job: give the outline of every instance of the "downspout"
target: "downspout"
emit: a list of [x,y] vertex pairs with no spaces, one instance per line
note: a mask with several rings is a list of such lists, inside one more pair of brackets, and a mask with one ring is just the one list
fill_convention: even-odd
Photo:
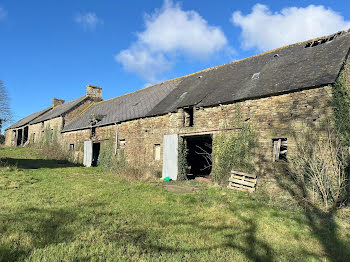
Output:
[[118,143],[118,138],[119,128],[118,123],[115,123],[116,127],[115,142],[115,153],[114,151],[115,155],[117,155]]

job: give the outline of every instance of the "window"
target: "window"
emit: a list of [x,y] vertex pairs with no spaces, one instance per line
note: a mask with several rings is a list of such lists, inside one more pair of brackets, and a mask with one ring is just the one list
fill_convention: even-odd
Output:
[[161,158],[161,149],[160,144],[155,144],[154,147],[154,160],[159,161]]
[[95,137],[96,135],[96,127],[92,127],[91,130],[91,137]]
[[120,149],[124,149],[126,144],[126,143],[125,139],[120,139],[120,141],[119,139]]
[[32,140],[33,144],[36,140],[36,135],[37,134],[33,133],[33,142]]
[[74,151],[74,147],[75,145],[74,144],[70,144],[69,149],[71,150],[69,151]]
[[283,161],[287,161],[287,138],[277,138],[272,140],[273,144],[273,161],[276,162],[281,160]]
[[184,108],[184,126],[187,127],[193,127],[194,123],[194,108],[192,107],[188,107],[190,108]]

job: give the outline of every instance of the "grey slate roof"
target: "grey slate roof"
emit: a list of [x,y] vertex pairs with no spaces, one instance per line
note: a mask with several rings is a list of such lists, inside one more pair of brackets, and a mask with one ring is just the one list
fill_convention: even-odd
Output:
[[239,61],[230,63],[216,67],[184,77],[175,90],[168,95],[165,99],[149,112],[148,116],[152,116],[169,112],[174,111],[178,108],[189,106],[210,106],[248,99],[283,93],[301,89],[319,86],[334,83],[339,73],[349,51],[350,45],[350,32],[343,32],[343,35],[339,35],[333,40],[311,47],[305,47],[307,42],[300,43],[281,48]]
[[81,115],[74,119],[63,128],[62,132],[65,132],[73,130],[82,129],[90,127],[91,115],[103,115],[102,120],[97,123],[96,126],[101,126],[144,117],[161,101],[172,91],[176,88],[178,84],[182,80],[170,80],[124,95],[108,100],[100,102],[92,106]]
[[[248,99],[280,94],[307,88],[311,88],[334,83],[349,52],[350,44],[350,32],[346,31],[330,36],[291,45],[277,49],[255,56],[198,72],[187,76],[164,82],[142,90],[102,102],[92,107],[83,114],[64,127],[63,132],[89,128],[91,114],[106,115],[96,126],[100,126],[143,117],[159,115],[174,111],[178,108],[190,106],[211,106]],[[320,39],[325,41],[321,43]]]
[[47,112],[46,113],[30,122],[30,124],[34,124],[37,123],[58,117],[67,112],[86,99],[88,99],[88,97],[86,96],[84,96],[71,101],[70,101],[58,106]]
[[7,128],[6,130],[16,128],[18,128],[28,124],[30,122],[42,115],[52,109],[50,107],[43,110],[32,114],[20,120]]

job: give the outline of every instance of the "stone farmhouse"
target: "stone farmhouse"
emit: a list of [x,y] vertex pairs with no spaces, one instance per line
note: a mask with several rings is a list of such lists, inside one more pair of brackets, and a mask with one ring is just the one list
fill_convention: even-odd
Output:
[[45,129],[58,130],[58,139],[63,146],[72,151],[77,158],[82,160],[86,166],[97,165],[99,153],[107,144],[113,143],[113,153],[118,154],[123,151],[127,162],[133,165],[152,168],[176,180],[178,175],[178,142],[185,140],[188,146],[187,162],[190,167],[189,174],[196,175],[210,175],[210,170],[203,171],[204,161],[196,155],[196,148],[213,144],[218,134],[236,131],[238,127],[234,125],[239,110],[242,120],[253,125],[257,134],[257,147],[254,151],[256,155],[259,176],[267,173],[275,162],[282,161],[295,152],[295,143],[290,131],[300,132],[307,126],[317,128],[324,120],[331,119],[333,110],[329,102],[332,98],[332,88],[340,73],[344,72],[346,76],[350,76],[350,62],[349,58],[350,40],[350,31],[344,31],[328,36],[287,46],[241,60],[211,68],[182,77],[159,83],[149,87],[111,99],[103,101],[101,95],[102,91],[99,87],[88,86],[86,95],[70,102],[54,99],[52,107],[33,114],[10,126],[6,131],[6,146],[18,146],[39,141]]

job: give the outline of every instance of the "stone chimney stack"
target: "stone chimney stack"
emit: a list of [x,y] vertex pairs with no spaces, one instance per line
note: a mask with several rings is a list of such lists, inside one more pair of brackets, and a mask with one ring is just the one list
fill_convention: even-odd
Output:
[[54,108],[65,103],[65,100],[57,99],[58,98],[53,98],[52,107]]
[[86,96],[93,98],[94,100],[98,100],[98,101],[102,100],[102,88],[97,86],[89,85],[87,85],[86,88]]

